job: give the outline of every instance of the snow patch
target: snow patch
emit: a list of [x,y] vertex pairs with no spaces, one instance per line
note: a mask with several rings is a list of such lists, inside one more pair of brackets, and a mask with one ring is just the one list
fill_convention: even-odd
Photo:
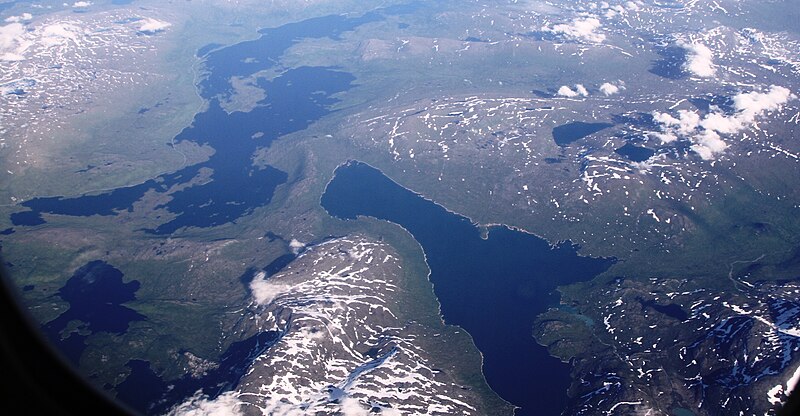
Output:
[[557,24],[551,28],[543,27],[541,31],[562,35],[570,39],[594,43],[602,43],[605,39],[605,35],[597,32],[602,25],[598,19],[594,17],[586,17],[584,18],[576,18],[571,23]]
[[142,21],[139,27],[139,32],[146,34],[154,34],[163,31],[172,25],[171,23],[157,20],[152,18],[147,18]]

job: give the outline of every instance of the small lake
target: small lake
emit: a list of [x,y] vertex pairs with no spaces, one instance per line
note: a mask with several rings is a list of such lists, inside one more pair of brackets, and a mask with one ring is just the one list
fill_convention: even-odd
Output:
[[630,143],[626,143],[625,145],[615,150],[615,153],[625,157],[630,160],[634,162],[642,162],[647,160],[655,154],[654,150],[644,147],[634,145]]
[[344,219],[368,216],[400,224],[419,242],[426,256],[435,293],[440,301],[442,316],[448,324],[461,326],[470,333],[484,357],[484,373],[490,387],[503,398],[520,407],[516,415],[559,415],[566,405],[566,392],[570,382],[569,366],[548,354],[546,348],[536,343],[531,334],[535,316],[558,304],[559,296],[553,291],[560,285],[589,280],[608,269],[615,260],[580,257],[574,244],[564,243],[553,247],[540,237],[502,227],[492,228],[487,238],[481,238],[480,230],[465,217],[455,214],[392,181],[378,170],[358,161],[338,167],[321,200],[323,207],[333,216]]
[[685,78],[686,74],[684,67],[687,60],[687,52],[685,48],[677,46],[668,46],[659,48],[657,52],[661,59],[653,62],[649,72],[662,77],[675,80]]
[[[103,261],[92,261],[78,269],[59,291],[58,296],[69,304],[69,309],[53,320],[42,326],[43,330],[69,360],[77,364],[86,346],[84,340],[91,334],[102,332],[121,334],[126,332],[131,322],[145,320],[147,317],[121,304],[136,300],[135,293],[140,287],[139,281],[123,282],[123,272]],[[72,321],[79,321],[78,331],[74,331],[62,338],[62,333]]]
[[607,123],[572,122],[567,124],[561,125],[554,128],[553,127],[552,134],[554,140],[557,145],[563,147],[590,135],[613,126],[613,124]]

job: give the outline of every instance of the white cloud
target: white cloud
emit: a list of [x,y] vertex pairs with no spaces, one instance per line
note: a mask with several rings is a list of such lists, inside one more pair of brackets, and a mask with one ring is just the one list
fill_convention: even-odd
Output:
[[77,42],[80,36],[81,28],[75,25],[67,23],[54,23],[43,28],[39,31],[40,39],[40,43],[48,47],[63,44],[70,40]]
[[581,84],[575,84],[575,91],[568,86],[564,85],[559,88],[556,94],[560,96],[568,97],[572,98],[573,97],[582,96],[587,97],[589,94],[585,87]]
[[676,118],[669,114],[653,112],[654,120],[666,127],[667,127],[666,132],[684,136],[688,135],[695,131],[700,124],[700,116],[696,112],[687,110],[680,110],[678,113],[678,117]]
[[21,15],[15,16],[11,16],[5,19],[5,22],[10,23],[17,23],[26,22],[32,20],[33,16],[29,13],[24,13]]
[[707,130],[712,130],[724,134],[730,134],[735,133],[745,128],[743,121],[740,117],[730,117],[718,112],[716,113],[711,113],[705,116],[700,123],[700,126]]
[[24,26],[19,23],[13,23],[5,26],[0,26],[0,50],[5,51],[16,47],[18,40],[25,32]]
[[704,45],[697,43],[691,43],[679,42],[678,45],[687,51],[687,61],[683,64],[683,69],[699,77],[711,77],[715,75],[716,71],[716,67],[713,62],[713,54],[711,50]]
[[90,1],[76,1],[78,2],[74,2],[71,7],[76,8],[85,8],[91,6],[93,3]]
[[631,1],[625,2],[625,4],[615,4],[613,6],[604,1],[599,3],[600,9],[604,11],[603,14],[607,19],[612,19],[615,17],[628,14],[628,12],[636,12],[642,9],[645,4],[640,1],[635,2]]
[[557,24],[552,27],[553,28],[543,27],[542,31],[560,34],[572,39],[596,43],[602,43],[605,39],[605,35],[596,31],[601,27],[600,21],[594,17],[586,17],[584,18],[577,18],[568,24]]
[[16,61],[24,59],[21,54],[22,44],[22,38],[25,33],[25,29],[23,25],[19,23],[13,23],[4,26],[0,26],[0,61]]
[[252,292],[255,302],[259,305],[265,305],[270,303],[278,296],[288,291],[292,287],[288,285],[272,283],[267,279],[265,279],[266,275],[264,272],[259,272],[254,278],[250,284],[250,288]]
[[613,95],[618,93],[620,89],[616,85],[606,82],[601,85],[599,89],[604,95],[608,96]]
[[292,239],[289,244],[289,246],[291,250],[294,254],[298,254],[302,248],[303,249],[305,246],[305,244],[296,239]]
[[652,132],[648,134],[655,136],[655,137],[659,138],[662,142],[663,143],[670,143],[674,142],[678,140],[678,138],[674,133],[670,132]]
[[65,45],[70,42],[81,47],[81,41],[85,34],[85,30],[79,24],[67,22],[57,22],[30,29],[20,23],[12,23],[5,26],[0,26],[0,61],[17,61],[25,59],[26,53],[29,49],[43,47],[48,48],[56,46]]
[[765,112],[772,111],[779,109],[787,102],[796,97],[790,90],[784,87],[773,85],[768,92],[764,93],[753,92],[737,94],[733,99],[735,109],[741,113],[741,117],[748,123],[752,122],[755,118]]
[[241,407],[243,402],[239,400],[236,392],[227,392],[222,394],[213,400],[209,400],[208,396],[203,395],[199,392],[197,394],[186,401],[170,410],[169,415],[179,416],[237,416],[243,414]]
[[158,32],[162,31],[171,26],[171,23],[157,20],[152,18],[148,18],[141,21],[141,23],[139,27],[139,31],[146,34],[154,34]]
[[574,91],[569,87],[565,85],[559,88],[556,94],[560,96],[569,97],[575,97],[579,94],[575,91]]
[[639,4],[635,3],[632,1],[628,1],[625,3],[625,7],[629,10],[636,11],[640,10]]
[[340,410],[343,416],[369,416],[369,411],[363,407],[357,399],[347,397],[342,400]]
[[677,118],[667,113],[653,112],[654,121],[660,124],[662,131],[653,134],[665,143],[673,142],[680,137],[688,138],[692,143],[691,149],[704,159],[709,160],[716,158],[719,154],[723,153],[728,146],[722,138],[722,134],[735,134],[748,128],[755,123],[757,118],[768,112],[777,110],[790,100],[797,97],[786,88],[774,85],[766,92],[758,92],[740,93],[733,97],[735,112],[731,115],[727,115],[716,109],[702,117],[696,111],[686,110],[679,110]]
[[693,144],[690,149],[697,153],[703,160],[711,160],[715,159],[717,155],[722,154],[728,146],[720,137],[719,134],[712,130],[704,130],[692,137]]

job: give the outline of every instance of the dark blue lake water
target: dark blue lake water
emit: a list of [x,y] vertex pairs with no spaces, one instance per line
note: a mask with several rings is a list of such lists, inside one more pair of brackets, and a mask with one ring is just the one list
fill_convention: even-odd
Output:
[[[86,346],[84,340],[88,335],[100,332],[121,334],[126,332],[130,323],[146,319],[146,317],[121,304],[135,300],[135,293],[140,287],[139,281],[123,282],[123,273],[114,267],[102,261],[92,261],[77,270],[60,290],[57,295],[69,304],[69,309],[53,320],[43,325],[43,330],[48,336],[70,360],[77,364]],[[71,321],[80,321],[78,328],[85,334],[73,332],[62,338],[62,332]]]
[[661,305],[657,303],[653,300],[644,301],[643,299],[638,299],[643,308],[650,308],[658,312],[666,315],[677,320],[682,321],[688,319],[689,315],[681,306],[677,304],[673,304]]
[[630,143],[626,143],[625,145],[615,150],[616,153],[621,155],[632,161],[637,162],[641,162],[647,160],[655,154],[655,150],[644,147],[634,145]]
[[563,147],[592,134],[613,126],[613,124],[607,123],[572,122],[567,124],[561,125],[553,128],[552,135],[556,144]]
[[231,222],[270,202],[277,186],[286,182],[288,174],[272,167],[255,167],[252,163],[253,153],[259,148],[268,146],[278,137],[307,128],[311,123],[330,113],[330,107],[339,101],[333,95],[351,89],[355,77],[331,67],[301,67],[288,69],[272,80],[260,79],[257,85],[267,91],[267,97],[251,111],[228,114],[220,107],[220,100],[231,95],[230,77],[244,77],[275,66],[286,49],[306,38],[336,37],[363,24],[384,18],[381,13],[375,12],[359,17],[329,16],[262,30],[260,38],[207,52],[205,56],[208,75],[200,84],[202,94],[210,103],[207,110],[196,115],[192,123],[174,138],[174,142],[188,141],[212,147],[215,151],[208,161],[169,173],[135,186],[121,188],[95,195],[88,195],[72,198],[56,197],[36,198],[20,204],[31,210],[12,214],[13,225],[38,225],[44,223],[41,213],[76,216],[113,215],[122,210],[132,210],[134,204],[149,190],[165,193],[173,186],[191,181],[203,167],[213,170],[210,180],[170,194],[171,199],[159,207],[175,214],[174,218],[147,231],[154,234],[168,235],[184,227],[212,227]]
[[217,368],[209,370],[203,375],[197,378],[187,375],[175,380],[165,380],[151,368],[151,364],[143,360],[131,360],[127,365],[131,371],[130,375],[116,387],[117,398],[139,412],[147,414],[162,414],[199,391],[212,399],[236,386],[254,360],[280,339],[281,333],[274,330],[260,333],[241,341],[231,344],[221,356]]
[[687,52],[684,48],[676,46],[668,46],[660,48],[656,51],[660,56],[659,60],[653,61],[651,67],[648,71],[659,76],[670,79],[681,79],[686,77],[686,73],[683,67],[687,60]]
[[18,226],[34,226],[46,223],[39,212],[33,211],[25,211],[11,214],[10,219],[13,225]]
[[461,326],[470,333],[484,357],[484,373],[491,388],[503,398],[520,407],[516,415],[558,415],[565,406],[567,389],[570,383],[569,366],[552,357],[531,337],[535,317],[558,303],[557,286],[592,279],[612,265],[614,260],[582,257],[577,254],[575,246],[565,243],[552,247],[544,240],[535,236],[501,227],[491,229],[487,239],[481,238],[479,229],[466,218],[452,213],[393,182],[379,171],[365,164],[354,162],[338,168],[321,201],[324,208],[333,216],[350,220],[360,215],[369,216],[399,224],[409,231],[423,248],[431,272],[430,276],[446,323]]

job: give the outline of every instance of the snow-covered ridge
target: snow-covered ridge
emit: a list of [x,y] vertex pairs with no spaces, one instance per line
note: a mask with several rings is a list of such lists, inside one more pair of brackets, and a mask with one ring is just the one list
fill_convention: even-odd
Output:
[[268,415],[309,414],[363,415],[371,411],[387,415],[414,414],[475,414],[476,408],[469,394],[454,382],[448,373],[449,363],[435,366],[433,358],[417,344],[419,337],[434,336],[415,323],[400,321],[395,313],[394,293],[403,290],[396,285],[396,276],[402,276],[402,264],[388,245],[357,236],[333,240],[308,249],[283,271],[268,278],[260,273],[251,284],[254,310],[259,311],[250,322],[263,330],[276,330],[282,333],[280,340],[256,359],[236,389],[213,400],[196,397],[173,410],[179,415],[210,408],[222,408],[231,413],[252,412]]

